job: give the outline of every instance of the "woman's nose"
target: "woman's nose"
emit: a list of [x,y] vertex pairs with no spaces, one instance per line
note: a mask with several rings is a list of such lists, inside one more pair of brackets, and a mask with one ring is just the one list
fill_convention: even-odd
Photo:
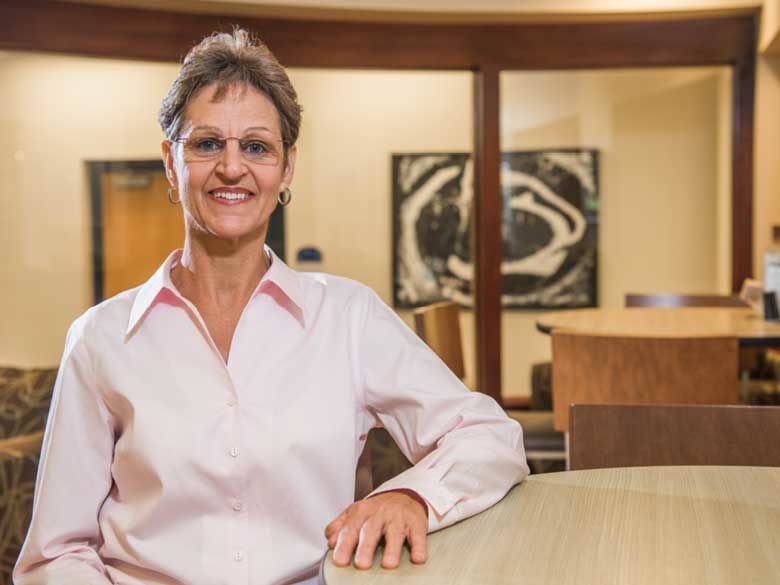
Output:
[[240,143],[236,140],[227,140],[223,151],[218,160],[217,171],[221,174],[227,177],[241,177],[246,171],[245,162],[240,149]]

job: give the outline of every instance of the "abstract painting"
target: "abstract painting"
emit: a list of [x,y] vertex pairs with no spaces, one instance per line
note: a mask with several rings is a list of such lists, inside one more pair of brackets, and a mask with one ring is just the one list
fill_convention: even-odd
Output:
[[[503,277],[502,303],[505,308],[540,309],[584,307],[597,305],[597,241],[599,198],[598,181],[598,152],[591,149],[558,149],[508,152],[503,154],[501,173],[503,208],[502,234],[503,254],[501,269]],[[473,197],[473,163],[467,153],[396,154],[392,156],[393,187],[394,304],[399,308],[412,308],[443,300],[453,300],[465,307],[473,306],[472,282],[474,270],[470,254],[471,212]]]

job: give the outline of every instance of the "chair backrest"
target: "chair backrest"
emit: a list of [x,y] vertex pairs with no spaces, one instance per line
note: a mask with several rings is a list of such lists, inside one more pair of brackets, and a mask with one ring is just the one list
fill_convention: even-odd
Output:
[[570,469],[662,465],[727,465],[780,466],[780,407],[704,405],[615,405],[575,404],[570,407],[570,430],[569,441]]
[[720,295],[702,295],[658,293],[654,294],[641,294],[629,293],[625,295],[625,307],[632,307],[749,307],[749,304],[738,296]]
[[586,334],[563,330],[554,330],[552,336],[553,374],[552,378],[554,422],[556,430],[569,431],[569,403],[586,403],[629,404],[633,403],[720,404],[733,404],[738,402],[738,346],[736,337],[633,337]]
[[437,303],[414,310],[415,329],[417,333],[459,378],[463,379],[465,375],[459,317],[459,306],[453,302],[448,301]]

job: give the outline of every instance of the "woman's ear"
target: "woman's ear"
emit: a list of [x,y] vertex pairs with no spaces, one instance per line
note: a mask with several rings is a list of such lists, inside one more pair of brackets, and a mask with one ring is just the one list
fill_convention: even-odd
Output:
[[171,187],[178,190],[178,183],[174,164],[173,143],[168,139],[162,141],[161,146],[163,162],[164,162],[166,176]]
[[287,152],[287,161],[283,172],[282,181],[280,187],[280,191],[289,188],[292,182],[294,174],[297,155],[297,146],[293,145]]

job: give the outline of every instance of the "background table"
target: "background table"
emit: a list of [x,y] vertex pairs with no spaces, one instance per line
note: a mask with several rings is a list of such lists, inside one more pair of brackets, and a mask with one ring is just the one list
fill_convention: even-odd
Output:
[[429,536],[429,561],[424,565],[412,565],[405,552],[400,568],[386,571],[378,567],[379,555],[371,571],[334,567],[329,553],[322,566],[327,585],[418,583],[428,585],[488,584],[581,585],[682,585],[711,583],[721,585],[776,585],[780,576],[780,468],[722,467],[649,467],[566,472],[531,476],[494,507],[481,514]]
[[557,328],[570,329],[595,334],[607,334],[627,336],[671,336],[688,337],[722,335],[736,336],[742,346],[759,345],[780,345],[780,321],[766,321],[751,308],[686,308],[603,308],[583,309],[545,313],[537,319],[537,329],[544,333],[548,333]]

